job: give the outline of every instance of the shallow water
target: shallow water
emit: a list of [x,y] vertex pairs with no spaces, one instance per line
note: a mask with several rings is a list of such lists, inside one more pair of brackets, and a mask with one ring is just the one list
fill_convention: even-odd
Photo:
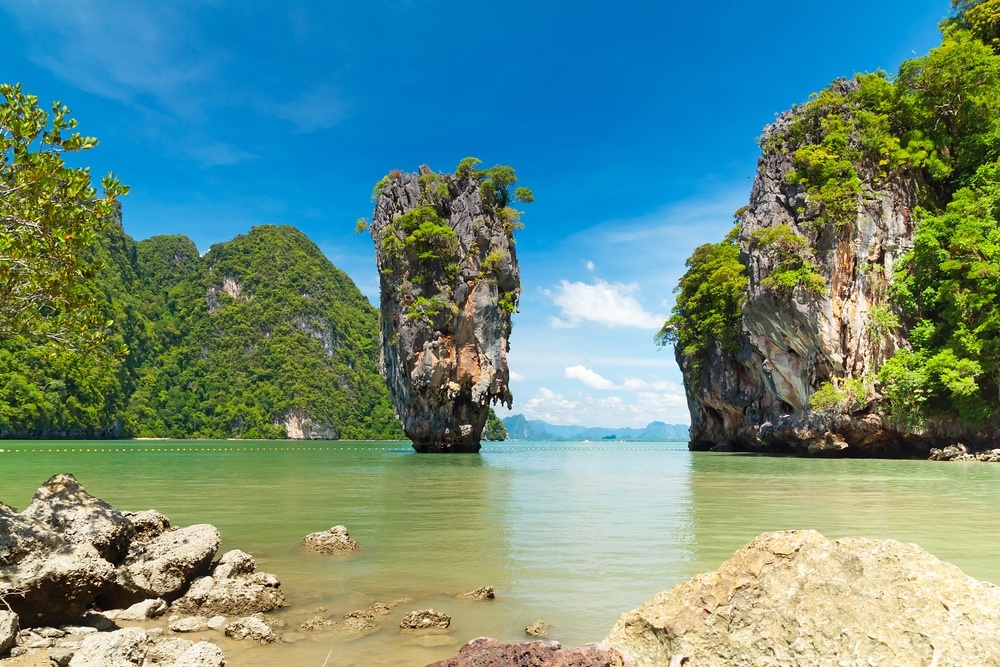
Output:
[[[602,639],[621,613],[698,572],[712,570],[761,531],[813,527],[829,537],[860,536],[915,542],[978,578],[1000,583],[1000,465],[872,460],[817,460],[687,452],[685,443],[503,443],[485,446],[481,455],[417,455],[403,443],[334,443],[151,441],[119,442],[0,442],[0,501],[23,509],[40,483],[57,472],[72,472],[91,493],[122,509],[160,509],[177,525],[212,522],[223,533],[223,549],[240,548],[254,555],[259,569],[277,574],[291,605],[276,615],[288,623],[282,630],[293,642],[263,648],[225,640],[217,632],[200,635],[223,646],[230,667],[275,665],[358,665],[419,665],[451,656],[467,640],[486,634],[510,641],[526,639],[522,628],[533,620],[545,619],[552,637],[569,646]],[[347,641],[328,632],[307,633],[297,627],[321,605],[329,618],[406,595],[414,600],[396,609],[375,635]],[[303,535],[344,523],[363,549],[344,557],[319,557],[300,549]],[[450,633],[405,635],[396,628],[404,612],[429,606],[454,617]],[[499,599],[482,603],[457,599],[456,594],[485,585],[494,585]]]

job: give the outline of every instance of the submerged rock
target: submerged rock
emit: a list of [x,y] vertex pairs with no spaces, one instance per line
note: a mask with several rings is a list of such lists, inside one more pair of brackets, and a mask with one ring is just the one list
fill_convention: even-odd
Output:
[[502,173],[476,172],[468,162],[455,175],[436,174],[423,165],[418,174],[394,172],[376,187],[378,197],[370,232],[375,243],[381,290],[381,365],[398,417],[417,452],[478,452],[480,441],[491,403],[512,404],[507,361],[511,320],[521,289],[513,238],[518,213],[508,207],[513,169]]
[[692,667],[748,667],[765,664],[796,665],[804,667],[835,664],[1000,665],[1000,587],[974,580],[952,564],[944,563],[917,546],[889,540],[852,539],[828,540],[815,531],[789,531],[762,534],[736,553],[715,572],[702,574],[658,595],[638,609],[623,615],[605,641],[640,667],[682,664],[685,657]]
[[537,637],[546,635],[548,632],[548,627],[544,620],[535,620],[524,628],[524,632],[528,635]]
[[450,659],[432,663],[426,667],[624,667],[625,663],[621,655],[614,649],[604,644],[590,644],[570,649],[562,649],[561,644],[555,641],[539,641],[511,644],[487,637],[481,637],[471,641],[461,648],[457,656]]
[[246,640],[255,641],[264,644],[276,643],[278,639],[273,630],[260,613],[255,615],[238,619],[227,625],[224,630],[226,636],[236,640]]
[[341,525],[336,525],[325,531],[308,534],[303,540],[303,545],[311,551],[322,554],[334,554],[347,553],[358,549],[359,545],[349,534],[345,526]]
[[495,598],[495,594],[493,586],[485,586],[474,590],[460,594],[459,597],[472,600],[486,600]]
[[451,623],[451,617],[446,614],[430,609],[410,611],[404,617],[399,626],[403,630],[414,630],[434,628],[447,629]]

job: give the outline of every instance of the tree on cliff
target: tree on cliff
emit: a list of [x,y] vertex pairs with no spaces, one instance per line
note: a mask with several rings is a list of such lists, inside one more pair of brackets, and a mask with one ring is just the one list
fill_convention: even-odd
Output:
[[89,150],[97,145],[97,139],[70,132],[78,125],[67,107],[55,101],[50,115],[38,106],[38,97],[23,93],[19,85],[0,84],[0,255],[0,340],[20,336],[41,341],[49,340],[72,346],[87,346],[101,340],[107,324],[96,307],[97,296],[86,284],[101,268],[84,252],[94,244],[96,238],[116,213],[116,199],[128,191],[111,173],[102,179],[103,196],[98,196],[87,168],[70,168],[64,163],[64,154]]

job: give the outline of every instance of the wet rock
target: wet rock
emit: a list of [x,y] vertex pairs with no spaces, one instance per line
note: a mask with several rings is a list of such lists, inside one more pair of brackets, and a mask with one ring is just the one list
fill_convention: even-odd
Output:
[[224,632],[226,636],[236,640],[246,640],[255,641],[264,644],[274,643],[278,641],[277,637],[270,626],[267,623],[261,614],[254,614],[256,615],[238,619],[227,625]]
[[555,641],[538,641],[514,644],[510,644],[486,637],[481,637],[471,641],[461,648],[457,656],[450,659],[432,663],[426,667],[624,667],[625,663],[623,657],[613,648],[605,644],[590,644],[570,649],[562,649],[560,643]]
[[961,443],[948,446],[942,449],[934,448],[931,449],[929,459],[937,461],[945,461],[960,460],[970,458],[969,453],[965,445]]
[[70,661],[70,667],[141,667],[151,642],[145,631],[139,628],[126,628],[113,632],[92,634],[85,638],[80,649]]
[[460,594],[459,597],[466,599],[477,600],[482,601],[480,600],[495,599],[495,594],[493,586],[485,586],[474,590]]
[[548,627],[544,620],[535,620],[524,628],[525,633],[530,636],[545,636],[548,632]]
[[789,531],[761,534],[714,572],[703,574],[660,594],[636,610],[623,615],[605,640],[639,667],[665,666],[686,656],[691,667],[714,667],[767,664],[798,665],[920,664],[929,665],[1000,664],[1000,587],[970,578],[953,565],[942,562],[916,546],[888,540],[846,539],[830,541],[814,531]]
[[403,630],[413,630],[434,628],[445,629],[449,627],[451,622],[451,617],[446,614],[438,612],[432,609],[409,611],[404,617],[399,626]]
[[[418,174],[394,172],[381,188],[369,231],[375,243],[381,290],[380,305],[381,366],[395,408],[416,451],[477,452],[491,402],[512,403],[507,362],[512,314],[521,290],[512,232],[515,221],[497,194],[471,173],[455,175],[434,174],[423,166]],[[425,249],[412,232],[423,225],[434,230]]]
[[110,612],[105,612],[87,611],[74,620],[74,626],[90,627],[98,631],[107,632],[120,629],[112,617]]
[[35,520],[56,533],[71,544],[90,544],[101,557],[115,564],[125,555],[134,532],[134,526],[122,513],[101,500],[89,494],[72,474],[60,474],[52,477],[36,491],[32,501],[22,514],[26,518]]
[[97,628],[89,626],[71,625],[64,625],[60,627],[69,635],[75,635],[77,636],[91,634],[98,631]]
[[311,551],[322,554],[338,554],[350,552],[358,549],[359,545],[349,534],[345,526],[341,525],[336,525],[325,531],[308,534],[303,540],[303,545]]
[[207,627],[214,630],[223,630],[227,622],[225,617],[221,615],[217,615],[210,618],[207,622]]
[[4,654],[16,644],[17,637],[20,630],[18,615],[10,611],[4,610],[0,612],[0,654]]
[[319,615],[317,615],[308,619],[301,624],[300,628],[304,630],[312,632],[327,629],[335,625],[335,622],[327,619]]
[[224,667],[225,661],[223,653],[219,647],[208,642],[193,642],[179,638],[169,637],[157,641],[150,647],[146,655],[143,667]]
[[166,612],[167,608],[167,603],[159,597],[142,601],[122,610],[115,615],[115,621],[143,621],[156,618]]
[[169,630],[179,633],[199,632],[208,628],[208,618],[203,616],[186,616],[173,620],[171,620],[168,625]]
[[173,609],[182,613],[207,616],[224,615],[238,616],[270,611],[287,605],[283,594],[279,589],[280,583],[274,574],[255,572],[256,565],[252,556],[239,550],[232,550],[222,556],[210,576],[202,577],[195,580],[184,595],[173,603]]
[[219,531],[209,524],[199,524],[169,531],[136,548],[129,555],[124,567],[134,585],[148,597],[162,597],[169,600],[178,596],[192,579],[206,573],[220,545]]

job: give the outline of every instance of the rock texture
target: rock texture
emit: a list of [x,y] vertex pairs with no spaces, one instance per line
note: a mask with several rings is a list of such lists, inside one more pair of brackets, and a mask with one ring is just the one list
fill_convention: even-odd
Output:
[[457,656],[450,659],[432,663],[426,667],[624,667],[625,663],[622,657],[615,649],[603,644],[590,644],[570,649],[562,649],[560,643],[555,641],[539,641],[524,643],[510,644],[486,637],[481,637],[471,641],[461,648]]
[[239,550],[232,550],[222,556],[210,575],[194,580],[185,594],[174,602],[172,608],[181,613],[206,616],[225,615],[245,615],[275,610],[285,606],[286,600],[279,588],[280,583],[275,575],[256,571],[256,564],[251,556]]
[[399,627],[403,630],[416,630],[433,628],[446,629],[451,625],[451,617],[446,614],[430,609],[425,609],[408,612],[400,623]]
[[[912,247],[913,227],[911,216],[917,200],[916,183],[894,175],[878,179],[866,165],[858,165],[861,187],[856,218],[841,225],[817,223],[817,213],[802,185],[789,183],[795,146],[789,146],[783,138],[800,110],[786,112],[764,130],[761,145],[770,147],[762,155],[739,237],[741,261],[747,266],[749,286],[739,350],[727,351],[718,346],[696,375],[690,360],[677,353],[685,379],[692,422],[690,436],[692,449],[734,449],[790,452],[814,455],[879,455],[926,454],[927,446],[916,434],[902,434],[867,400],[849,410],[826,414],[810,410],[809,397],[827,381],[837,385],[875,373],[898,348],[908,345],[897,330],[882,330],[873,323],[873,310],[888,309],[888,287],[898,260]],[[783,226],[808,241],[808,250],[826,286],[823,295],[799,285],[788,294],[779,294],[762,284],[780,262],[779,253],[754,245],[755,234]],[[856,81],[841,80],[834,85],[833,91],[843,95],[857,89]]]
[[635,667],[688,664],[694,667],[747,667],[759,665],[974,665],[1000,664],[1000,587],[970,578],[953,565],[942,562],[913,544],[865,539],[828,540],[814,531],[787,531],[760,535],[714,572],[703,574],[660,594],[636,610],[622,616],[605,641],[629,659]]
[[398,417],[417,452],[477,452],[491,402],[512,405],[507,357],[511,327],[510,317],[520,293],[520,279],[513,241],[510,209],[499,209],[483,199],[480,179],[473,174],[458,176],[435,174],[424,165],[418,174],[393,172],[380,189],[370,231],[375,242],[381,289],[381,364]]
[[336,554],[347,553],[358,549],[359,545],[349,534],[345,526],[341,525],[336,525],[325,531],[308,534],[303,540],[303,544],[308,550],[323,554]]

